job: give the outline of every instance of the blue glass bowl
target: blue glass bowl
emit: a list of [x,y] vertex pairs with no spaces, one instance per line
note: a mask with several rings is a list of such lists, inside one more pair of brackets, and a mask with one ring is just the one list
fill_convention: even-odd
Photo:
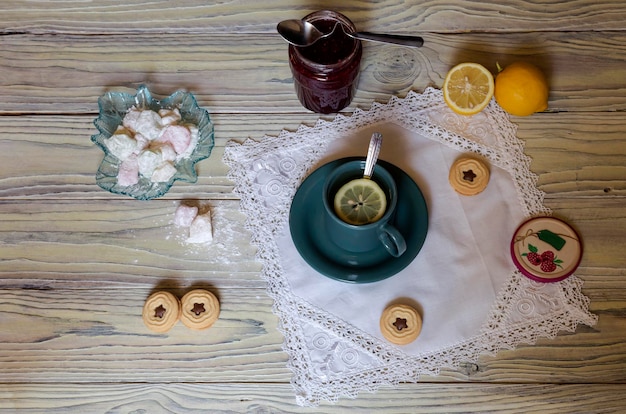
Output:
[[[136,95],[118,92],[107,92],[98,99],[99,109],[99,117],[93,121],[99,132],[91,137],[92,141],[104,151],[105,156],[100,165],[96,175],[96,182],[100,187],[113,193],[127,195],[140,200],[147,200],[163,196],[177,180],[193,183],[197,181],[197,174],[194,166],[199,161],[209,157],[214,145],[214,127],[210,119],[208,111],[199,107],[195,98],[190,92],[178,91],[160,101],[153,98],[147,87],[142,85],[138,89]],[[138,183],[130,186],[119,186],[117,178],[120,161],[110,153],[104,142],[116,132],[126,114],[133,106],[139,109],[149,109],[153,110],[178,108],[181,115],[181,122],[195,125],[198,129],[198,142],[192,154],[188,157],[182,159],[175,164],[176,172],[168,182],[154,182],[141,176]]]

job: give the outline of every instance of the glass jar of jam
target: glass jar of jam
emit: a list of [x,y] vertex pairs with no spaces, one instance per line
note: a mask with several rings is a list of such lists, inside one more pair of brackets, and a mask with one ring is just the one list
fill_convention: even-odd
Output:
[[[338,27],[331,36],[319,40],[311,46],[303,47],[289,46],[289,61],[294,80],[295,89],[300,102],[303,106],[312,111],[323,114],[338,112],[350,104],[356,91],[362,53],[361,42],[348,36]],[[332,11],[324,10],[312,13],[304,17],[303,21],[308,21],[323,33],[330,33],[337,23],[341,23],[347,32],[355,32],[355,26],[345,15]]]

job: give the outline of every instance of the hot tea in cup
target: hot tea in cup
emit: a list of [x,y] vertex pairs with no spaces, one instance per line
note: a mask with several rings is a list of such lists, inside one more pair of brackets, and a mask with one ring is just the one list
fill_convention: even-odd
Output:
[[406,249],[406,243],[403,236],[391,223],[393,219],[397,203],[397,190],[395,182],[390,173],[380,165],[376,165],[371,178],[362,178],[365,165],[365,160],[353,160],[343,163],[331,172],[325,181],[323,194],[325,211],[325,228],[333,242],[344,249],[355,252],[367,252],[382,248],[395,257],[401,256]]
[[349,181],[338,189],[334,198],[334,210],[337,216],[347,223],[355,225],[362,225],[375,222],[383,216],[386,210],[387,202],[387,196],[378,183],[370,178],[357,178]]

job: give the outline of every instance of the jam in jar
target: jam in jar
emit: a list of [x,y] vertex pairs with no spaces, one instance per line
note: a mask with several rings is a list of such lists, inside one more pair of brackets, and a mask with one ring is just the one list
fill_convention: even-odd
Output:
[[[362,47],[360,41],[352,38],[344,33],[338,26],[334,33],[330,36],[319,40],[311,46],[303,47],[289,46],[289,56],[290,66],[294,79],[295,90],[302,105],[312,111],[325,114],[337,112],[349,105],[356,91],[362,53]],[[324,10],[308,14],[303,20],[311,23],[323,33],[330,33],[338,22],[342,24],[346,32],[354,32],[355,28],[352,22],[345,16],[337,12]]]

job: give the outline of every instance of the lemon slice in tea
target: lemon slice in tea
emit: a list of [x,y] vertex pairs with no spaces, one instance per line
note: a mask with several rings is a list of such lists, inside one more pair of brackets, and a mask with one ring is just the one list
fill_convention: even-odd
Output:
[[384,215],[387,203],[385,193],[376,182],[370,179],[361,178],[350,181],[342,186],[337,192],[334,199],[334,208],[335,212],[340,219],[350,224],[357,225],[361,225],[371,223],[376,221]]

